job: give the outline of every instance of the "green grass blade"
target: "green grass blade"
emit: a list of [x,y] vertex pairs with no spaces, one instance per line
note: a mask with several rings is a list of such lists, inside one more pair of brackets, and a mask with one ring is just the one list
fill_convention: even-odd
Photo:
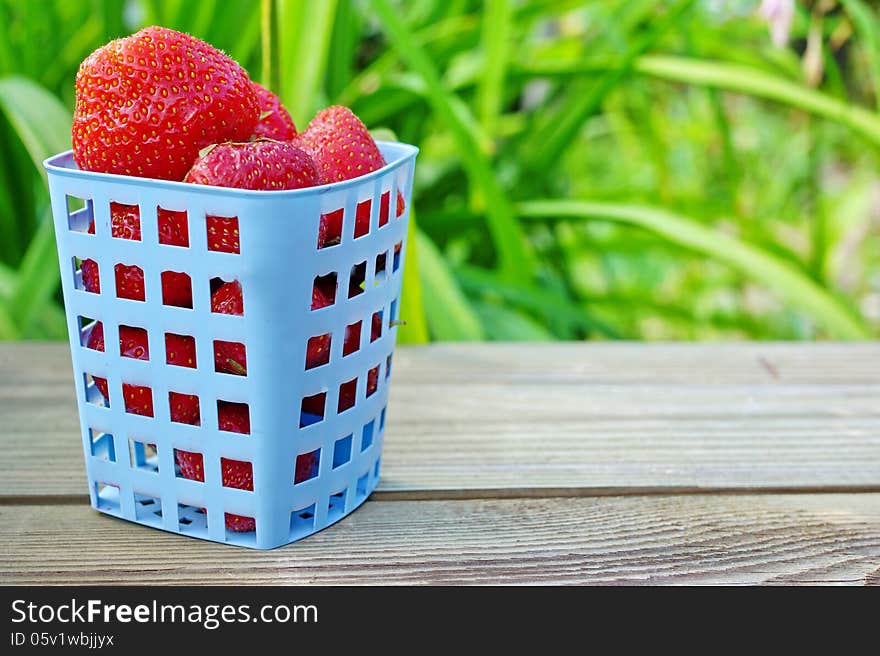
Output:
[[69,149],[72,119],[70,114],[57,98],[35,83],[23,77],[14,76],[0,79],[0,109],[6,114],[7,118],[31,157],[37,170],[44,174],[42,161],[51,155]]
[[498,257],[500,270],[507,279],[525,282],[529,280],[534,269],[534,260],[506,193],[497,180],[489,162],[478,146],[471,131],[459,115],[461,110],[451,99],[454,95],[444,88],[436,68],[429,56],[417,43],[409,30],[386,0],[370,0],[369,4],[380,21],[387,37],[409,67],[422,78],[427,87],[428,99],[434,112],[451,133],[457,145],[471,185],[483,194],[488,225]]
[[280,92],[280,76],[278,62],[278,30],[277,9],[275,0],[261,0],[261,50],[262,72],[261,79],[262,85],[276,93]]
[[880,22],[876,13],[862,0],[841,0],[842,5],[852,21],[866,56],[874,90],[875,103],[880,110]]
[[415,239],[419,260],[419,269],[423,292],[423,299],[427,321],[432,337],[441,341],[476,341],[484,339],[485,335],[480,321],[457,284],[442,255],[427,235],[418,230],[409,237]]
[[500,113],[503,100],[505,73],[509,55],[512,9],[509,0],[487,0],[484,6],[482,32],[482,46],[485,62],[478,92],[479,115],[484,130],[490,137],[496,134],[498,117]]
[[321,92],[327,65],[337,0],[327,0],[317,3],[306,3],[295,0],[278,0],[279,38],[281,45],[279,63],[281,86],[280,90],[282,99],[297,126],[305,126],[319,106]]
[[406,251],[399,316],[407,324],[398,329],[398,343],[409,344],[418,344],[427,343],[430,339],[423,298],[420,266],[419,266],[417,230],[415,211],[411,208],[409,218],[409,233],[412,237],[408,240]]
[[28,335],[34,323],[40,316],[45,305],[52,302],[51,298],[60,283],[57,262],[56,246],[51,212],[47,210],[27,250],[19,268],[16,284],[7,304],[7,308],[16,321],[24,335]]
[[833,337],[847,339],[867,339],[871,335],[861,319],[856,317],[827,290],[786,262],[754,246],[717,231],[705,227],[692,219],[661,209],[633,205],[571,200],[541,200],[522,203],[517,207],[523,217],[533,219],[601,219],[637,226],[662,236],[672,242],[725,263],[777,293],[792,305],[805,311]]

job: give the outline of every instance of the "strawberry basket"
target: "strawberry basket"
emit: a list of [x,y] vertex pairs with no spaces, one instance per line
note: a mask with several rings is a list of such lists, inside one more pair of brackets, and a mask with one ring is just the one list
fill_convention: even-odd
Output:
[[[378,144],[388,165],[363,177],[321,186],[287,191],[248,191],[80,171],[69,151],[46,160],[91,505],[98,510],[130,521],[189,536],[261,549],[273,548],[307,536],[348,515],[368,497],[378,482],[401,286],[416,147],[382,141]],[[116,237],[111,230],[111,203],[138,208],[140,229],[137,239]],[[211,293],[232,280],[241,284],[241,314],[214,312]],[[170,211],[183,222],[186,245],[164,244],[158,216]],[[119,297],[118,277],[136,266],[142,272],[142,300]],[[191,287],[191,308],[167,303],[164,282],[169,275]],[[224,371],[217,363],[223,348],[238,348],[246,358],[246,371]],[[247,419],[248,431],[225,431],[220,410],[232,408]],[[236,250],[215,248],[212,220],[237,239]],[[146,337],[138,358],[121,347],[119,338],[134,331]],[[172,409],[181,397],[195,403],[197,421],[181,421]],[[251,475],[247,487],[230,484],[223,473],[230,465]],[[84,261],[101,286],[96,294],[84,285]],[[179,453],[184,452],[200,475],[182,476]],[[192,357],[172,358],[171,342],[188,345]],[[133,411],[133,391],[147,398],[149,412]],[[90,346],[96,325],[103,330],[102,350]],[[318,284],[325,290],[326,302],[315,309],[313,299]],[[339,239],[318,239],[321,233],[341,225]]]

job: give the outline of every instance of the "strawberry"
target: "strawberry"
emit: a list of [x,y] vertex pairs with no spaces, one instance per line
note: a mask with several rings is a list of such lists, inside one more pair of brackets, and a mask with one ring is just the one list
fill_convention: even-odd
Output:
[[228,218],[213,216],[206,216],[208,243],[208,249],[212,251],[240,254],[239,232],[238,219],[235,217]]
[[[142,360],[149,360],[149,350],[146,330],[124,326],[119,326],[120,352],[121,356]],[[152,390],[148,387],[132,385],[123,382],[123,393],[126,412],[153,417]],[[87,343],[88,348],[103,352],[105,348],[103,326],[101,322],[96,322],[91,331]],[[95,384],[105,399],[109,402],[109,393],[107,379],[99,377],[94,377]]]
[[191,368],[196,368],[196,359],[195,342],[194,337],[170,333],[166,333],[166,361],[168,364]]
[[[141,241],[139,207],[111,202],[111,236],[129,240]],[[158,208],[158,222],[160,243],[178,246],[188,246],[188,236],[185,212],[174,212]],[[162,287],[164,304],[192,308],[192,296],[190,278],[185,274],[170,271],[162,273]],[[116,264],[114,268],[116,276],[116,292],[118,297],[144,301],[143,272],[139,267]],[[100,285],[97,263],[87,258],[81,265],[84,288],[89,292],[100,293]],[[87,231],[91,234],[96,233],[93,219]]]
[[314,451],[306,454],[301,454],[297,457],[295,465],[295,471],[294,484],[308,480],[317,474],[316,469],[318,464],[318,460]]
[[[319,112],[295,141],[313,157],[323,181],[328,183],[352,179],[382,168],[387,163],[366,127],[350,109],[340,106],[331,106]],[[322,217],[321,227],[319,231],[319,248],[332,245],[342,232],[342,212],[338,210]],[[357,204],[355,220],[355,238],[368,233],[371,207],[370,200]],[[387,200],[382,200],[385,204],[384,216],[381,202],[379,222],[380,227],[387,222]],[[397,194],[397,215],[401,216],[405,207],[402,193]]]
[[246,143],[223,143],[212,148],[197,160],[186,175],[184,181],[196,184],[255,190],[287,190],[314,186],[320,184],[321,180],[314,162],[309,154],[291,143],[265,140]]
[[[353,406],[355,402],[356,394],[356,385],[353,381],[341,384],[338,402],[337,411],[341,412]],[[378,367],[375,367],[368,372],[366,396],[370,396],[377,390],[378,384]]]
[[[214,346],[215,370],[222,373],[228,373],[238,375],[247,375],[246,348],[242,343],[216,340]],[[236,280],[222,284],[211,296],[211,308],[212,312],[224,314],[243,315],[243,301],[240,283]]]
[[218,425],[220,430],[243,434],[250,434],[250,427],[249,410],[247,404],[222,401],[218,401]]
[[200,426],[200,409],[198,395],[191,395],[175,392],[169,392],[169,400],[171,421],[174,422]]
[[76,98],[72,134],[74,158],[83,170],[180,181],[205,146],[227,140],[243,141],[250,137],[259,119],[259,100],[244,69],[224,53],[196,38],[167,28],[151,26],[128,37],[112,41],[93,52],[81,63],[76,79]]
[[[253,474],[252,463],[221,458],[221,464],[222,484],[227,487],[249,490],[253,490]],[[203,455],[199,453],[175,450],[175,459],[182,477],[191,480],[204,482],[204,474]],[[246,532],[255,530],[255,521],[251,518],[225,512],[225,523],[228,530],[239,532]]]
[[335,283],[326,278],[323,278],[318,280],[313,287],[311,310],[316,310],[333,304],[335,300]]
[[252,139],[261,138],[268,138],[280,141],[290,141],[296,137],[297,131],[294,123],[289,113],[275,94],[256,82],[252,82],[252,86],[258,98],[261,112],[261,117],[253,132]]
[[211,303],[211,311],[217,313],[235,315],[243,315],[243,302],[241,286],[237,280],[224,283],[212,294]]

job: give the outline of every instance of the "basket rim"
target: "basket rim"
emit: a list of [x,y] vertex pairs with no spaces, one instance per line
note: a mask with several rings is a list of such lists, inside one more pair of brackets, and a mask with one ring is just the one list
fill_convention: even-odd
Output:
[[80,179],[135,186],[148,186],[153,188],[211,195],[220,195],[229,197],[266,198],[278,199],[332,193],[363,184],[384,175],[400,166],[417,155],[419,151],[418,147],[404,142],[376,141],[377,146],[383,151],[387,148],[397,151],[394,159],[381,168],[364,175],[347,180],[292,190],[250,190],[194,184],[185,182],[87,171],[77,168],[73,158],[73,151],[69,150],[53,155],[43,161],[44,168],[51,174]]

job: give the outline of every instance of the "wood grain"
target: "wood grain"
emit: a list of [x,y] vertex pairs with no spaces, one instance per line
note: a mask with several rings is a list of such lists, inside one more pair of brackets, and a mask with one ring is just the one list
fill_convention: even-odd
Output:
[[186,583],[191,584],[491,584],[533,583],[556,584],[786,584],[797,583],[880,584],[880,494],[800,494],[796,495],[719,495],[451,501],[371,501],[343,521],[298,543],[264,553],[185,538],[109,518],[83,506],[17,506],[0,508],[0,538],[4,556],[0,561],[0,584]]
[[[533,496],[716,490],[880,490],[880,344],[755,344],[713,345],[586,344],[448,345],[397,349],[379,494],[418,497]],[[0,381],[0,434],[5,454],[0,460],[0,502],[31,502],[58,496],[83,496],[85,482],[67,345],[60,344],[0,344],[0,366],[6,374]]]

